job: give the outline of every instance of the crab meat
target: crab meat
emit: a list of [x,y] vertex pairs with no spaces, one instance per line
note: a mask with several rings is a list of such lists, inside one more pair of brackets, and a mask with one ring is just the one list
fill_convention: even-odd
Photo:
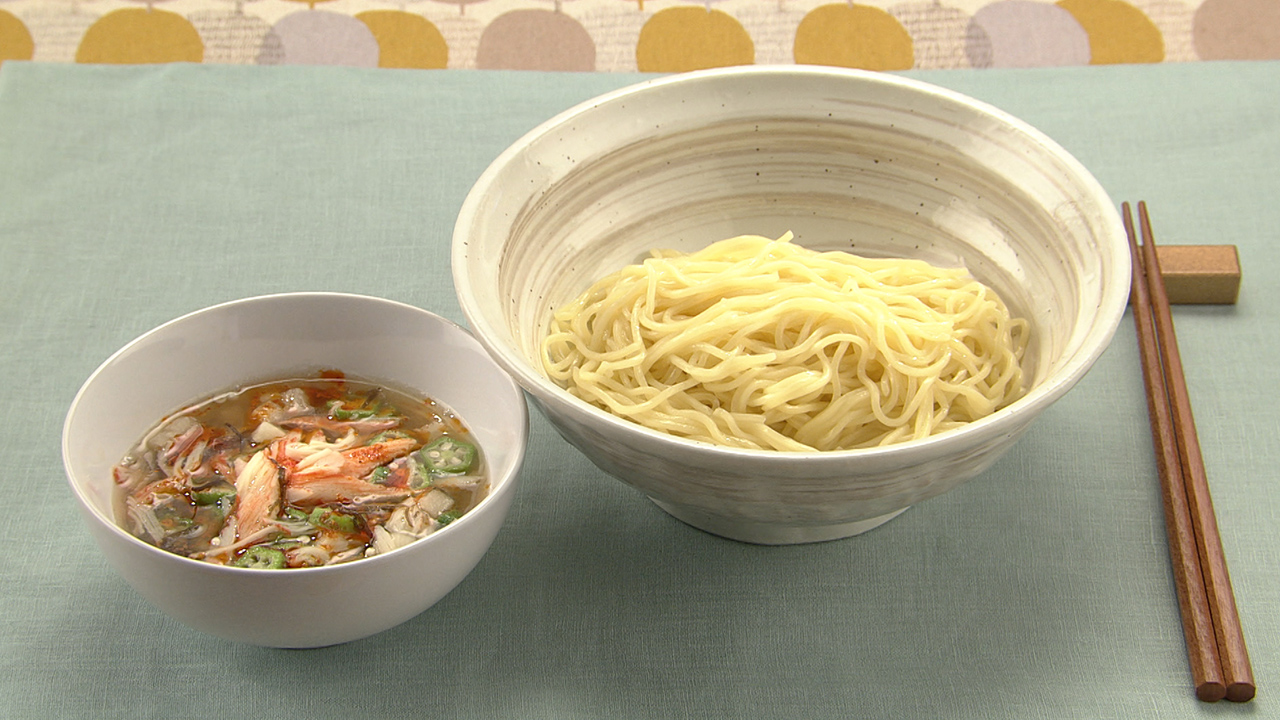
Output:
[[323,448],[298,461],[296,471],[291,474],[290,481],[296,485],[330,476],[344,476],[348,478],[363,478],[376,468],[411,452],[418,444],[411,438],[393,438],[382,442],[360,447],[338,450],[332,447]]
[[356,477],[363,477],[377,467],[410,453],[419,444],[414,439],[405,437],[391,439],[375,444],[343,451],[347,464],[345,469],[347,473]]
[[310,506],[335,503],[354,504],[382,504],[399,502],[410,494],[409,489],[389,487],[369,482],[359,478],[338,474],[304,476],[299,473],[287,476],[285,482],[285,498],[289,503],[300,506]]
[[372,418],[357,420],[336,420],[325,415],[311,414],[282,420],[277,424],[283,428],[300,430],[306,432],[321,432],[328,437],[339,437],[353,431],[364,435],[368,435],[397,427],[401,423],[401,418],[394,417],[386,418]]
[[237,497],[235,515],[238,531],[241,537],[254,534],[272,522],[281,509],[281,468],[272,460],[268,448],[254,454],[237,476],[235,482]]

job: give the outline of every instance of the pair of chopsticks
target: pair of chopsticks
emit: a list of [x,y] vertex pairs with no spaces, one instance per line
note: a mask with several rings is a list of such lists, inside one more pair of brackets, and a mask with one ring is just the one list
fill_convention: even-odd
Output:
[[1171,560],[1196,696],[1201,700],[1246,702],[1254,697],[1256,689],[1218,531],[1164,285],[1145,202],[1137,204],[1143,244],[1139,247],[1128,202],[1122,204],[1123,219],[1134,264],[1131,303],[1135,320],[1162,493]]

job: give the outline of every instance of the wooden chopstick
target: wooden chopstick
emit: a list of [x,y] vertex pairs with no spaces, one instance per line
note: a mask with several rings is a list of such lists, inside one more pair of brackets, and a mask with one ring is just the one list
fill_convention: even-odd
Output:
[[1129,204],[1124,202],[1122,216],[1129,240],[1133,266],[1132,296],[1130,303],[1135,322],[1162,495],[1169,549],[1195,693],[1199,699],[1212,702],[1226,697],[1212,617],[1205,589],[1181,468],[1152,316],[1151,304],[1142,255],[1136,240]]
[[1199,699],[1211,702],[1225,698],[1239,703],[1253,699],[1256,689],[1218,531],[1170,311],[1145,201],[1138,205],[1143,244],[1139,249],[1128,202],[1121,208],[1134,266],[1131,304],[1134,313],[1162,491],[1171,560],[1196,695]]

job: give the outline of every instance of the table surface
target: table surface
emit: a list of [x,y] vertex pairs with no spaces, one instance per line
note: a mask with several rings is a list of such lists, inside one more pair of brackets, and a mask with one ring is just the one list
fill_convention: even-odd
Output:
[[61,420],[78,386],[113,350],[158,323],[212,303],[268,292],[319,289],[374,294],[414,304],[461,322],[448,268],[451,226],[465,193],[491,159],[526,130],[572,104],[640,78],[622,73],[426,72],[338,68],[169,65],[123,68],[55,63],[6,63],[0,70],[0,443],[0,579],[0,717],[309,717],[601,718],[749,717],[1152,718],[1277,716],[1280,603],[1275,544],[1280,504],[1276,434],[1280,197],[1280,63],[1206,63],[910,73],[988,101],[1035,124],[1080,158],[1118,202],[1147,200],[1162,243],[1236,243],[1245,275],[1238,305],[1177,307],[1175,315],[1221,529],[1260,693],[1250,705],[1200,704],[1192,694],[1169,564],[1133,329],[1127,318],[1095,369],[986,474],[858,538],[807,546],[757,547],[724,540],[685,526],[592,466],[534,413],[527,463],[509,521],[476,571],[435,607],[396,629],[348,645],[309,651],[271,650],[229,643],[188,630],[148,605],[106,566],[79,521],[60,463]]

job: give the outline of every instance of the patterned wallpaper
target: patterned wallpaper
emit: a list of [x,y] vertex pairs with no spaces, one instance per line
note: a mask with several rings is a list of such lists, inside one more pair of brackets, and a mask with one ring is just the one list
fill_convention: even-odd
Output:
[[146,2],[123,0],[0,0],[0,60],[100,63],[151,63],[177,61],[247,64],[332,64],[375,67],[671,72],[735,64],[808,63],[875,69],[1016,67],[1280,58],[1280,0],[865,0],[861,2],[804,0],[404,0],[398,3],[367,0],[181,0]]

